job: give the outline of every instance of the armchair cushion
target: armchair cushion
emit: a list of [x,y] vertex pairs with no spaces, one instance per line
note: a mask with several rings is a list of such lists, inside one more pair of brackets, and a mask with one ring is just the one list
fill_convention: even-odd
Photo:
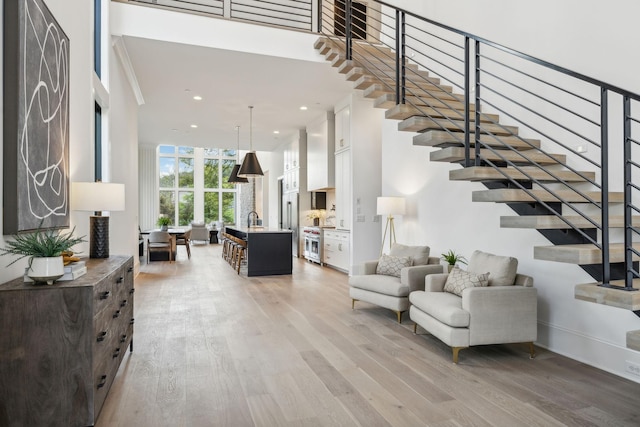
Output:
[[402,268],[407,267],[412,265],[412,260],[409,256],[401,257],[383,254],[379,260],[377,264],[376,270],[376,274],[392,276],[396,277],[400,277],[401,272]]
[[375,275],[365,275],[351,276],[349,279],[349,285],[353,288],[361,289],[380,294],[398,297],[406,297],[409,293],[409,286],[397,279],[386,275]]
[[401,244],[394,243],[391,248],[389,255],[400,257],[410,257],[414,263],[411,265],[424,265],[429,263],[429,258],[430,248],[427,246],[409,246]]
[[465,271],[457,267],[454,267],[447,277],[444,287],[444,291],[454,294],[458,296],[462,296],[462,291],[467,288],[474,287],[483,287],[488,286],[489,277],[489,273],[479,274]]
[[409,299],[412,304],[438,321],[452,327],[468,327],[470,320],[470,313],[462,307],[462,299],[454,294],[443,292],[426,292],[418,291],[410,293]]
[[480,273],[489,272],[489,277],[488,286],[509,286],[514,285],[517,273],[518,259],[507,256],[499,256],[476,250],[472,254],[468,264],[468,272]]

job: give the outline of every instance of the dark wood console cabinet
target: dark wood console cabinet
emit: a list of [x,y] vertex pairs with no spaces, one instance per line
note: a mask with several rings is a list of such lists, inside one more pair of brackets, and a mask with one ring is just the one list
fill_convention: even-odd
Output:
[[52,286],[27,284],[20,278],[0,285],[0,426],[93,426],[128,346],[132,351],[134,286],[133,258],[129,256],[112,256],[106,259],[86,259],[88,273],[73,281],[57,282]]

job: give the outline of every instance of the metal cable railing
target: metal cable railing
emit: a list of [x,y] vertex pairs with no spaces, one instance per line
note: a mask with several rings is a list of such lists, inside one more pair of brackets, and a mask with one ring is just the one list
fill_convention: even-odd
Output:
[[[353,13],[353,0],[321,4],[320,32],[331,39],[336,49],[351,66],[363,68],[380,89],[371,92],[380,95],[379,102],[388,101],[392,95],[397,106],[406,111],[404,118],[416,115],[427,119],[426,129],[445,133],[447,143],[463,145],[465,156],[460,161],[465,167],[478,166],[495,168],[513,188],[518,188],[550,213],[557,216],[584,241],[592,244],[601,251],[601,278],[604,286],[611,286],[610,211],[624,212],[625,290],[633,290],[633,279],[640,277],[634,262],[640,255],[633,243],[640,240],[640,227],[633,227],[633,216],[640,214],[640,161],[632,160],[640,154],[640,96],[589,77],[538,59],[379,1],[369,4],[376,13]],[[624,201],[622,209],[609,202],[609,188],[624,189]],[[624,153],[615,152],[609,136],[624,133]],[[609,108],[610,99],[623,99],[624,118]],[[610,157],[615,165],[623,158],[624,177],[617,178],[617,169],[610,166]],[[342,16],[340,32],[336,31],[335,16]],[[585,231],[584,221],[590,223],[595,232]],[[581,219],[578,223],[565,215],[569,212]],[[551,196],[544,198],[539,190]],[[351,36],[356,31],[358,40]]]

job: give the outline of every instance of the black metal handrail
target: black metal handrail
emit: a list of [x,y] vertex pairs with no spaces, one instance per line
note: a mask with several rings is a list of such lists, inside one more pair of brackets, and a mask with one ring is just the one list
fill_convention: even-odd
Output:
[[[375,0],[381,9],[364,17],[354,12],[351,0],[321,5],[320,32],[331,39],[338,51],[355,66],[364,68],[386,94],[394,94],[396,105],[409,110],[411,114],[424,117],[439,125],[452,141],[464,145],[464,166],[489,166],[499,171],[512,187],[519,188],[549,212],[559,217],[580,237],[600,249],[602,254],[601,277],[604,286],[611,286],[609,203],[609,187],[614,184],[624,189],[625,290],[633,290],[633,279],[640,277],[633,264],[640,254],[633,246],[633,241],[640,239],[640,229],[633,226],[633,215],[640,213],[640,205],[634,202],[640,191],[640,185],[632,182],[640,176],[640,161],[633,161],[633,152],[640,152],[640,124],[640,114],[633,114],[640,106],[640,95],[415,14],[382,1]],[[624,139],[624,153],[611,152],[616,146],[609,143],[614,112],[609,107],[611,94],[623,98],[624,113],[618,122]],[[530,183],[554,196],[557,202],[547,202],[538,197],[531,186],[509,176],[505,169],[505,165],[525,176]],[[624,160],[624,181],[610,183],[610,158]],[[563,215],[563,206],[591,223],[597,232],[586,232]],[[563,179],[557,168],[568,171],[601,194],[599,200],[569,179]],[[540,147],[536,154],[537,160],[505,141],[506,137],[532,149]],[[534,178],[530,168],[541,169],[555,181]],[[344,26],[337,33],[335,23],[337,15],[344,16]],[[583,168],[595,168],[597,178],[593,178]],[[490,160],[482,153],[490,153],[497,161]],[[572,199],[580,199],[584,202],[577,206]],[[552,151],[568,158],[564,162]],[[510,160],[518,155],[523,161]],[[493,114],[499,114],[502,119],[496,120]],[[362,40],[354,38],[357,32]]]

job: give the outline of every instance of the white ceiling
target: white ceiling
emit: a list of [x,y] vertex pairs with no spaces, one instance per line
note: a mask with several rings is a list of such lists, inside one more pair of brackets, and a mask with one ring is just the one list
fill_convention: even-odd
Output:
[[[139,109],[139,142],[147,144],[164,144],[206,147],[235,148],[237,144],[236,125],[240,126],[241,149],[249,149],[249,105],[253,105],[253,149],[263,151],[272,151],[289,136],[326,111],[333,110],[333,105],[352,91],[352,85],[327,62],[322,63],[259,55],[125,36],[123,39],[145,102]],[[192,100],[195,95],[202,96],[203,101]],[[307,112],[299,110],[302,105],[308,106]],[[273,134],[276,129],[280,135]]]

